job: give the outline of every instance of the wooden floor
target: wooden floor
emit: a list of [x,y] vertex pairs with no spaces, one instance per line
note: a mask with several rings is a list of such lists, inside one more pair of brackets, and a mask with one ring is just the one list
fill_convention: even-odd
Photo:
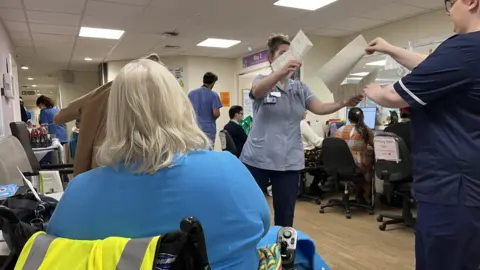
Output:
[[[414,234],[413,229],[393,226],[383,232],[378,229],[379,224],[376,220],[376,216],[371,216],[361,210],[352,210],[352,219],[347,220],[340,208],[327,209],[325,214],[318,214],[319,206],[307,201],[297,201],[294,227],[309,235],[315,241],[318,252],[331,268],[333,270],[414,270]],[[380,209],[376,209],[376,213],[399,213],[400,209]],[[269,200],[271,206],[271,198]]]

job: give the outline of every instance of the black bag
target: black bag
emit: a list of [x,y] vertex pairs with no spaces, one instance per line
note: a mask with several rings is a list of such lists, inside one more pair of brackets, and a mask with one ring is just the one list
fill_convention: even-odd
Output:
[[24,246],[30,237],[37,232],[44,230],[44,224],[49,221],[58,201],[52,198],[40,195],[42,202],[38,202],[33,193],[29,192],[16,195],[5,199],[0,207],[0,228],[2,231],[4,239],[10,251],[9,256],[0,256],[0,270],[5,270],[14,269],[17,260]]

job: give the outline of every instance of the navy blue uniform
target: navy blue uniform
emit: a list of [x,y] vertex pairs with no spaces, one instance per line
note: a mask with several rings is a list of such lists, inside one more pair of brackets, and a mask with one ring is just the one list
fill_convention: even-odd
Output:
[[441,44],[430,56],[394,85],[396,91],[412,108],[412,141],[413,175],[414,179],[413,194],[419,202],[416,238],[416,254],[417,270],[480,270],[480,31],[453,36]]

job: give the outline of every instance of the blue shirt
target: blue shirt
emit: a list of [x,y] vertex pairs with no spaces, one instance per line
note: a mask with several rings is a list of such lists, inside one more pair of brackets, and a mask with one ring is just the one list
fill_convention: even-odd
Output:
[[430,56],[394,85],[395,89],[401,97],[412,106],[412,170],[414,181],[414,194],[417,200],[425,202],[450,205],[463,204],[470,206],[480,206],[480,46],[480,31],[466,34],[455,35],[443,42]]
[[202,87],[191,91],[188,96],[193,106],[197,116],[197,121],[199,126],[203,132],[207,134],[211,141],[214,143],[216,134],[216,120],[213,115],[213,110],[221,108],[222,106],[219,96],[216,92],[206,87]]
[[[300,123],[303,118],[308,102],[316,98],[309,88],[301,82],[288,79],[283,90],[275,86],[271,92],[279,92],[281,96],[277,98],[276,104],[272,104],[264,103],[264,98],[256,99],[250,92],[250,98],[254,99],[253,106],[253,123],[247,140],[243,148],[241,159],[244,163],[254,167],[267,170],[282,171],[298,171],[303,169],[305,165],[304,158],[304,151],[301,136]],[[255,78],[253,83],[266,77],[265,75],[260,75]]]
[[40,110],[39,123],[42,124],[47,124],[48,126],[48,132],[51,133],[56,134],[56,137],[63,143],[67,143],[68,139],[65,125],[55,125],[53,121],[54,116],[60,111],[56,108],[44,108]]
[[82,174],[73,179],[67,188],[50,221],[47,232],[53,235],[74,239],[103,239],[110,236],[117,236],[133,238],[147,237],[164,234],[170,231],[179,229],[179,221],[188,216],[196,216],[204,228],[209,259],[213,269],[236,269],[241,270],[258,268],[257,244],[270,228],[270,211],[264,195],[247,169],[237,158],[228,152],[196,151],[177,159],[173,168],[163,169],[154,174],[133,174],[126,168],[100,167]]

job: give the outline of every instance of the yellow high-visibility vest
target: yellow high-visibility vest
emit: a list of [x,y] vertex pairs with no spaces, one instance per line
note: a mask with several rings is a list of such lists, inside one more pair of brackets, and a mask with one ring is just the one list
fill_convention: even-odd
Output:
[[[130,270],[134,269],[145,270],[150,270],[154,268],[156,249],[160,236],[148,238],[134,239],[115,237],[110,237],[103,240],[74,240],[55,237],[42,232],[38,232],[29,239],[23,249],[16,264],[15,270],[113,270]],[[167,261],[161,262],[165,265],[173,263],[174,257],[171,262]]]

